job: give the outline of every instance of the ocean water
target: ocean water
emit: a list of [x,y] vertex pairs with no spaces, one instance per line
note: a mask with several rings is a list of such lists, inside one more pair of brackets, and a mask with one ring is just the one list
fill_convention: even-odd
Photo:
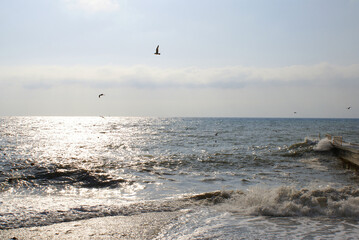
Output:
[[0,117],[0,229],[39,226],[104,216],[128,216],[140,213],[182,211],[182,216],[161,229],[157,239],[359,239],[359,177],[355,171],[344,168],[340,160],[333,155],[325,134],[342,135],[347,142],[359,142],[359,119],[262,119],[240,118],[150,118],[98,117]]

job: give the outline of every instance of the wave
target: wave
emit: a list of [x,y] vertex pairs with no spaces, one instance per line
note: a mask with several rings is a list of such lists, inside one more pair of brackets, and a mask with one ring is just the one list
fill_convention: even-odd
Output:
[[324,138],[325,139],[318,139],[306,137],[304,141],[302,142],[297,143],[293,144],[286,149],[289,150],[285,153],[281,155],[287,157],[300,157],[304,155],[302,154],[313,152],[311,151],[321,152],[325,152],[330,151],[333,147],[331,143],[328,139]]
[[43,226],[64,222],[75,221],[99,217],[118,216],[129,216],[143,213],[160,212],[173,212],[188,207],[191,203],[188,201],[149,201],[145,202],[141,202],[125,205],[81,205],[67,209],[45,209],[36,211],[34,208],[26,214],[22,214],[25,209],[17,209],[16,212],[0,212],[0,229],[9,229],[26,227]]
[[326,138],[323,139],[322,139],[314,146],[313,150],[318,151],[328,151],[332,149],[333,147],[332,143]]
[[[349,187],[338,189],[329,187],[321,189],[295,189],[294,187],[282,186],[282,187],[266,189],[262,187],[255,187],[251,188],[246,191],[218,191],[195,194],[185,196],[178,199],[168,200],[139,202],[125,205],[119,205],[113,204],[105,205],[101,204],[97,205],[81,205],[65,209],[61,208],[57,209],[43,209],[27,211],[26,209],[18,209],[14,212],[0,212],[0,229],[8,229],[25,227],[42,226],[63,222],[74,221],[98,217],[115,216],[130,216],[144,213],[159,212],[172,212],[185,209],[212,208],[217,210],[245,216],[295,217],[317,217],[321,216],[330,217],[339,217],[355,219],[359,219],[359,190]],[[28,214],[22,214],[25,210]]]
[[313,148],[317,142],[316,140],[305,138],[306,139],[302,142],[296,143],[291,145],[287,148],[285,150],[287,151],[281,155],[283,156],[286,157],[300,157],[304,154],[307,153],[312,152]]
[[317,144],[319,140],[311,138],[307,137],[306,137],[303,142],[293,144],[287,149],[294,149],[306,147],[312,146]]
[[[96,205],[81,205],[67,209],[62,207],[46,209],[37,209],[31,208],[31,212],[26,209],[19,209],[9,212],[0,212],[0,229],[9,229],[27,227],[51,225],[52,224],[71,221],[76,221],[98,217],[117,216],[129,216],[143,213],[160,212],[172,212],[184,209],[193,208],[197,206],[205,206],[218,204],[223,202],[231,197],[233,193],[232,191],[215,191],[187,196],[172,200],[148,201],[122,205],[116,205],[115,203],[106,205],[102,204]],[[27,214],[23,214],[23,212],[27,212]]]
[[227,211],[248,215],[279,217],[300,217],[304,216],[309,217],[321,216],[332,217],[342,217],[359,219],[359,190],[351,187],[346,187],[338,189],[330,187],[319,189],[310,189],[304,188],[299,190],[294,187],[288,186],[284,186],[276,188],[268,189],[261,187],[254,187],[245,192],[237,193],[233,196],[222,206],[220,208]]

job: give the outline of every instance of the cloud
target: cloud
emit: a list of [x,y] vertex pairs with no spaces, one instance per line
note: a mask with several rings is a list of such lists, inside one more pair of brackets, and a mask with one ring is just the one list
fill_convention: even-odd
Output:
[[107,11],[111,11],[115,10],[119,8],[119,4],[118,1],[114,0],[64,0],[67,5],[70,9],[78,9],[83,10],[87,12],[92,12]]
[[253,86],[257,87],[278,86],[357,86],[359,77],[359,64],[344,66],[333,65],[325,63],[308,66],[304,65],[298,65],[275,68],[263,68],[235,66],[212,68],[199,68],[195,67],[179,68],[162,68],[139,65],[130,67],[110,65],[104,66],[48,66],[44,65],[34,66],[16,66],[8,67],[4,66],[0,67],[0,82],[10,84],[18,84],[29,89],[40,88],[47,88],[59,86],[71,86],[78,85],[83,87],[100,88],[116,88],[121,87],[144,88],[219,88],[223,89],[232,88],[243,88]]

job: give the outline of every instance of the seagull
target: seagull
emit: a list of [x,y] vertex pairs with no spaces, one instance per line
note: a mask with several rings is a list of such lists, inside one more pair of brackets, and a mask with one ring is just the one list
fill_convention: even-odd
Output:
[[102,95],[103,96],[105,95],[101,93],[101,94],[98,95],[99,99]]
[[350,110],[352,108],[350,106],[346,109]]
[[159,50],[159,44],[156,49],[156,52],[153,54],[157,55],[160,55]]

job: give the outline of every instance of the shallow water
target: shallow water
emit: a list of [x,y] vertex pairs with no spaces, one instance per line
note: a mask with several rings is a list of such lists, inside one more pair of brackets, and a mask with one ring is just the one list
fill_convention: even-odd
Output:
[[[181,210],[187,211],[184,216],[163,230],[159,237],[165,239],[232,239],[285,238],[290,235],[296,238],[348,238],[358,236],[359,204],[358,177],[354,171],[344,169],[340,161],[332,153],[324,138],[324,134],[342,135],[346,141],[359,142],[358,127],[359,120],[353,119],[254,119],[232,118],[159,118],[75,117],[1,117],[0,122],[0,229],[47,225],[53,223],[103,216],[130,215],[146,212],[171,211]],[[209,193],[202,199],[190,198],[200,193]],[[209,194],[214,191],[222,191],[221,195]]]

